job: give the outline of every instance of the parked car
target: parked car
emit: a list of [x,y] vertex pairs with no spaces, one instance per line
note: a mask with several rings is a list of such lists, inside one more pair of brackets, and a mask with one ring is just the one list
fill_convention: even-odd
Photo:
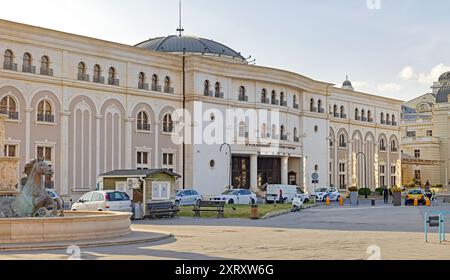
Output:
[[417,199],[419,204],[426,205],[426,195],[424,191],[420,189],[413,189],[408,191],[405,197],[405,205],[406,205],[414,204],[415,199]]
[[212,198],[211,200],[216,201],[224,201],[228,204],[253,204],[257,203],[257,195],[252,192],[246,189],[235,189],[231,190],[226,190],[223,194]]
[[115,191],[95,191],[84,194],[72,207],[71,211],[109,211],[128,212],[132,212],[132,203],[127,193],[123,192]]
[[334,188],[322,188],[317,190],[316,191],[316,200],[319,201],[326,201],[327,197],[331,198],[330,199],[330,201],[339,201],[341,197],[341,194]]
[[273,185],[269,185],[267,186],[266,197],[266,203],[273,203],[277,202],[278,203],[280,199],[280,190],[282,193],[283,199],[282,203],[291,203],[295,198],[299,192],[300,188],[297,186],[289,185],[275,184]]
[[198,191],[191,189],[189,190],[181,190],[176,193],[175,199],[175,203],[177,206],[181,206],[194,205],[201,201],[202,201],[202,196]]
[[55,202],[60,203],[58,204],[62,206],[60,207],[64,207],[64,201],[61,196],[52,189],[46,189],[47,193],[52,197]]

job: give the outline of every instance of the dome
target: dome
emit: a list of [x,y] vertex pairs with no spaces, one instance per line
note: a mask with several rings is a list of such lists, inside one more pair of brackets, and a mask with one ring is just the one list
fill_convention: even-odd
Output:
[[450,82],[450,72],[447,72],[443,74],[439,77],[439,82],[441,83],[446,82]]
[[172,35],[172,36],[153,38],[138,44],[135,46],[137,47],[155,51],[175,53],[184,53],[182,52],[224,57],[237,60],[242,62],[247,63],[246,59],[241,54],[222,44],[211,40],[190,36],[180,36]]
[[351,82],[348,80],[348,76],[345,81],[343,83],[342,88],[345,89],[351,90],[353,91],[354,89]]
[[436,97],[436,102],[439,103],[448,103],[448,96],[450,93],[450,82],[445,82],[444,84],[439,90]]

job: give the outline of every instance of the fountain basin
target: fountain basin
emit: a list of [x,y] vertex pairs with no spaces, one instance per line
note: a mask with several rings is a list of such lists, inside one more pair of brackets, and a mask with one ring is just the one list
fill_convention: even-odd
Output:
[[53,242],[64,241],[69,241],[92,240],[113,238],[128,235],[131,231],[131,213],[112,212],[65,211],[65,217],[33,218],[12,218],[0,219],[0,243],[12,244],[19,243]]

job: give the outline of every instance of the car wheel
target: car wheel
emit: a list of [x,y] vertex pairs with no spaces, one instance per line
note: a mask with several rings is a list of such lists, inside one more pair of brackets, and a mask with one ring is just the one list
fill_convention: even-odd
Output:
[[232,199],[231,198],[228,202],[228,204],[234,204],[234,200]]
[[176,202],[175,200],[175,205],[178,206],[180,206],[180,201],[178,199]]
[[198,205],[200,204],[202,200],[200,199],[199,199],[195,202],[197,206]]
[[293,206],[292,211],[293,212],[298,212],[298,206]]

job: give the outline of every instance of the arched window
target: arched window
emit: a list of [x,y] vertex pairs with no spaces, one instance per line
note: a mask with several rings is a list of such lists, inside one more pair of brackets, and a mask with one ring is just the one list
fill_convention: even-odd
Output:
[[52,107],[49,101],[44,99],[45,100],[41,100],[38,104],[37,115],[37,121],[42,122],[46,122],[53,123],[54,121],[54,117],[52,109]]
[[242,120],[239,124],[239,137],[243,138],[246,137],[246,123],[243,121]]
[[239,101],[248,101],[248,97],[246,95],[246,91],[244,86],[241,86],[239,89]]
[[339,113],[338,112],[338,106],[336,105],[334,105],[333,109],[333,113],[334,117],[338,117]]
[[140,89],[144,89],[148,90],[148,84],[146,84],[146,76],[144,72],[140,72],[139,74],[138,81],[138,88]]
[[390,114],[386,114],[386,124],[389,125],[391,124]]
[[79,62],[78,67],[78,80],[83,81],[87,81],[89,80],[87,75],[86,74],[86,66],[84,62]]
[[117,76],[116,69],[114,67],[110,67],[108,73],[108,84],[110,85],[114,85],[118,86],[119,84],[119,79],[118,81]]
[[396,119],[395,115],[392,115],[392,125],[397,125],[396,120]]
[[346,118],[345,112],[345,108],[346,107],[342,106],[340,108],[340,117],[342,118]]
[[277,99],[277,95],[275,90],[274,89],[271,93],[271,101],[272,105],[277,105],[279,104]]
[[323,104],[322,100],[319,99],[318,102],[318,112],[320,113],[324,113]]
[[386,123],[385,120],[384,113],[381,113],[381,117],[380,118],[381,124],[385,124]]
[[280,92],[280,102],[281,106],[287,106],[287,102],[285,98],[285,94],[284,92]]
[[277,127],[274,123],[274,125],[272,125],[272,138],[274,139],[279,136],[277,134],[278,132]]
[[287,140],[287,135],[285,135],[285,127],[286,126],[282,125],[280,127],[280,139],[283,140]]
[[23,59],[23,72],[31,73],[33,72],[32,61],[32,57],[28,52],[24,54]]
[[215,97],[218,98],[222,98],[224,97],[222,92],[221,91],[221,84],[220,82],[216,82],[215,85]]
[[341,134],[339,137],[339,147],[344,148],[348,147],[347,146],[346,138],[344,134]]
[[361,111],[361,119],[362,121],[366,121],[366,118],[365,111],[363,108]]
[[50,67],[50,61],[48,57],[49,56],[43,56],[41,59],[41,70],[48,70],[50,69],[49,65]]
[[299,104],[297,102],[297,96],[295,95],[293,95],[293,105],[294,109],[299,109]]
[[397,152],[398,150],[397,144],[396,140],[392,140],[391,143],[391,152]]
[[267,95],[267,91],[266,89],[262,89],[261,94],[261,103],[269,103],[268,100]]
[[138,113],[137,120],[137,130],[150,131],[150,126],[148,116],[146,112],[144,111],[142,111]]
[[4,96],[0,102],[0,113],[8,115],[10,119],[14,119],[16,120],[18,119],[18,115],[16,102],[14,98],[11,96]]
[[209,80],[205,80],[204,85],[204,95],[207,96],[211,96],[210,91],[210,82]]
[[264,122],[261,126],[261,130],[260,135],[261,138],[267,138],[268,136],[267,130],[267,126]]
[[367,114],[368,122],[373,122],[372,115],[371,111],[369,109]]
[[312,98],[310,101],[310,111],[313,112],[317,112],[317,108],[315,108],[315,100]]
[[4,64],[3,66],[5,70],[17,70],[15,64],[14,66],[14,61],[13,52],[9,49],[5,51],[4,56]]
[[359,110],[357,107],[355,110],[355,120],[360,120]]
[[380,139],[380,142],[379,147],[380,151],[386,151],[386,143],[384,138]]
[[159,80],[159,79],[158,75],[154,74],[152,77],[152,91],[160,91]]
[[101,69],[100,65],[96,64],[94,67],[94,71],[93,80],[94,83],[100,83],[104,82],[101,76]]
[[171,80],[169,76],[166,76],[164,82],[164,92],[167,93],[174,93],[174,91],[172,87],[171,86]]
[[299,142],[298,131],[296,127],[295,126],[293,134],[294,140],[294,142]]
[[168,133],[172,133],[174,130],[174,128],[171,114],[167,113],[163,118],[163,132]]

